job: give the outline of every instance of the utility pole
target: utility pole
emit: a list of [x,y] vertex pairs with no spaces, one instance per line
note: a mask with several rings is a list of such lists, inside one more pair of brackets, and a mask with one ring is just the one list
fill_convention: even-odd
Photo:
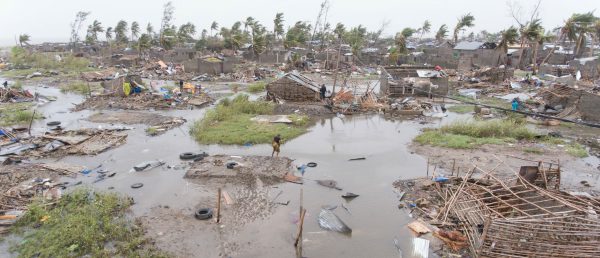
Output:
[[339,39],[339,45],[337,58],[335,71],[334,78],[333,87],[331,97],[334,97],[335,95],[335,91],[337,80],[339,69],[339,65],[340,61],[342,41],[341,36]]

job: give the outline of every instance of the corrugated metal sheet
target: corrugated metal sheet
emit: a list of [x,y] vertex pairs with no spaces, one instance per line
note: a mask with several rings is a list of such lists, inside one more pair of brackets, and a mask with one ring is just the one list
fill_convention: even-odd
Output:
[[461,41],[463,42],[460,42],[455,46],[454,50],[475,50],[479,48],[483,45],[485,44],[485,42],[481,42],[475,41],[471,42],[467,41]]
[[320,88],[320,87],[317,83],[310,79],[305,76],[302,75],[296,71],[293,71],[283,76],[298,83],[301,85],[306,87],[316,92],[318,92]]
[[420,238],[413,238],[413,251],[412,253],[413,257],[417,257],[428,258],[429,250],[429,240]]
[[440,77],[440,72],[435,70],[416,70],[417,73],[420,78],[431,78]]

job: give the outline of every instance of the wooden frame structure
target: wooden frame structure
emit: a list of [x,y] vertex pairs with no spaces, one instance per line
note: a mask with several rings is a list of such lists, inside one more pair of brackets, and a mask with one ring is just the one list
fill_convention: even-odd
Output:
[[468,238],[471,252],[475,257],[600,257],[600,221],[598,217],[600,213],[600,200],[586,196],[575,195],[558,190],[560,182],[560,169],[559,165],[545,169],[540,161],[538,176],[533,183],[518,175],[511,180],[500,180],[489,172],[484,172],[487,179],[472,179],[471,176],[476,169],[466,174],[459,185],[450,186],[445,194],[446,203],[440,214],[444,214],[444,224],[449,214],[449,220],[457,224]]

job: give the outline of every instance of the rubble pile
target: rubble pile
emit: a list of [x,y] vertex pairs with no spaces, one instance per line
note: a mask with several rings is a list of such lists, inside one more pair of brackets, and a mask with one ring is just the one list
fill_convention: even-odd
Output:
[[560,191],[560,168],[557,163],[540,162],[538,166],[525,166],[511,178],[497,178],[492,171],[484,171],[476,167],[461,176],[446,177],[441,175],[421,179],[397,181],[394,185],[400,192],[401,208],[411,209],[411,215],[421,217],[417,224],[426,229],[422,234],[433,232],[433,236],[443,241],[449,249],[445,252],[476,256],[491,257],[503,256],[520,257],[542,256],[547,257],[563,256],[588,257],[600,255],[600,250],[595,247],[600,240],[600,221],[597,215],[600,211],[600,199],[587,193]]
[[118,128],[116,129],[84,129],[64,131],[58,130],[54,132],[50,132],[40,136],[22,139],[17,142],[10,142],[0,147],[0,156],[23,156],[28,157],[32,156],[37,157],[60,157],[68,155],[95,155],[125,143],[128,134],[121,132],[127,128]]

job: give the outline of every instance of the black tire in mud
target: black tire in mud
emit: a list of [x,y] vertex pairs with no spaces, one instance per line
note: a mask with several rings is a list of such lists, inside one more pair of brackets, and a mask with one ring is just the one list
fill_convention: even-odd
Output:
[[181,153],[179,157],[183,160],[189,160],[197,158],[200,156],[202,156],[202,154],[198,154],[191,152],[183,152],[185,153]]
[[48,126],[57,126],[61,124],[61,122],[59,121],[50,121],[52,122],[48,122],[47,125]]
[[141,183],[134,183],[136,184],[132,184],[131,187],[132,188],[136,189],[139,188],[143,187],[143,184]]
[[307,165],[307,167],[316,167],[317,165],[317,163],[313,162],[308,162]]
[[210,208],[204,208],[197,210],[195,214],[195,218],[201,220],[206,220],[212,218],[213,214],[213,210]]

